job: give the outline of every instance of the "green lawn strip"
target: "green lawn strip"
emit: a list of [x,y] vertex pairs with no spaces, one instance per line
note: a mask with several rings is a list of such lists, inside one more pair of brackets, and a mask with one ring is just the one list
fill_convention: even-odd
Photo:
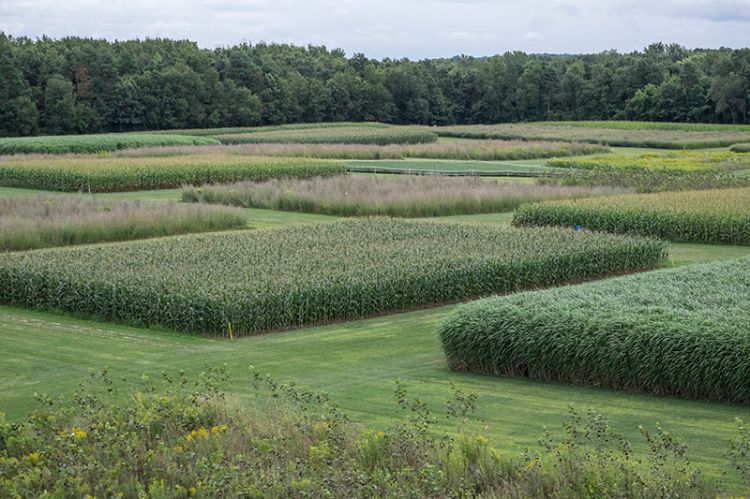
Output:
[[487,431],[480,423],[473,426],[489,436],[493,445],[502,451],[516,453],[527,447],[534,447],[545,426],[555,430],[565,421],[570,403],[581,409],[596,408],[607,412],[614,426],[636,443],[639,451],[645,450],[638,435],[638,425],[653,429],[657,422],[690,445],[689,453],[695,464],[704,467],[714,479],[726,466],[724,456],[733,433],[735,417],[750,419],[750,407],[662,398],[601,389],[532,382],[527,380],[449,372],[436,335],[437,326],[455,306],[439,308],[296,331],[246,338],[231,342],[107,324],[0,306],[0,342],[5,358],[0,367],[0,409],[15,421],[34,408],[33,393],[70,394],[90,371],[109,367],[112,379],[126,378],[128,383],[137,382],[143,374],[151,376],[182,370],[194,377],[206,366],[226,363],[234,378],[230,390],[249,403],[248,367],[252,365],[279,380],[292,381],[305,387],[328,392],[355,421],[377,427],[393,422],[394,381],[405,380],[409,393],[424,400],[441,421],[452,382],[463,391],[478,394],[478,416],[486,421]]

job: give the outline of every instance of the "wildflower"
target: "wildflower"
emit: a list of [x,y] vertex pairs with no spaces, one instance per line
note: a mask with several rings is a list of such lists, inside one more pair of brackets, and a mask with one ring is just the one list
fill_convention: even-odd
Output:
[[79,428],[74,426],[71,431],[71,433],[74,439],[79,440],[87,438],[87,432]]
[[198,429],[191,431],[186,437],[186,441],[190,442],[196,439],[207,439],[210,435],[209,431],[204,427],[200,426]]
[[222,433],[227,431],[228,427],[227,425],[216,425],[211,428],[210,432],[211,434]]
[[79,440],[87,438],[87,432],[76,426],[73,426],[68,432],[62,431],[58,434],[62,437],[70,437],[76,439],[74,440]]
[[23,458],[29,464],[33,466],[38,466],[41,462],[42,457],[40,453],[36,452],[32,452]]

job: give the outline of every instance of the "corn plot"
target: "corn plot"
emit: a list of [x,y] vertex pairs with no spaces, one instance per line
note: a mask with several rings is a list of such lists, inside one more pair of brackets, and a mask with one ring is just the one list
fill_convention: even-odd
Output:
[[461,307],[441,325],[440,335],[444,349],[452,368],[492,374],[524,376],[545,381],[558,381],[704,399],[750,403],[750,258],[652,272],[593,283],[481,300]]
[[93,153],[131,148],[144,147],[179,145],[204,145],[219,144],[219,142],[211,138],[182,135],[176,135],[141,133],[129,133],[115,134],[100,134],[59,136],[17,137],[0,138],[0,154],[37,153],[47,153],[51,154],[64,153]]
[[336,162],[301,158],[272,158],[229,155],[196,155],[192,156],[126,158],[115,157],[15,158],[0,162],[0,186],[28,188],[57,191],[112,192],[172,188],[187,184],[219,183],[246,180],[261,181],[273,178],[304,178],[345,173],[344,165]]
[[303,144],[318,143],[353,144],[374,144],[378,145],[399,144],[412,144],[437,142],[437,135],[433,132],[418,128],[406,127],[394,127],[380,128],[368,126],[353,126],[349,127],[300,128],[233,134],[211,136],[225,144],[260,143]]
[[0,302],[30,308],[60,310],[139,325],[159,325],[179,331],[224,335],[230,326],[236,335],[363,317],[389,311],[553,285],[657,266],[665,255],[665,243],[653,240],[552,229],[520,229],[371,218],[341,221],[310,226],[248,232],[195,235],[91,247],[46,250],[0,255]]
[[617,233],[644,235],[675,241],[745,245],[750,244],[750,188],[744,188],[629,195],[546,202],[519,206],[514,215],[513,224],[517,226],[581,226],[587,229]]

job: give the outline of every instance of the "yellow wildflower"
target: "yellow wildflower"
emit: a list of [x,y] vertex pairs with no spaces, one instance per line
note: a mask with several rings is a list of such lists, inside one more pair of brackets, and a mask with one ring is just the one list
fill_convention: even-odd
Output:
[[42,457],[40,453],[36,452],[31,452],[31,453],[24,457],[24,459],[27,463],[32,465],[33,466],[37,466],[41,463]]
[[210,435],[209,431],[204,427],[200,426],[198,429],[191,431],[186,437],[186,441],[190,442],[196,439],[202,439],[200,438],[207,439]]

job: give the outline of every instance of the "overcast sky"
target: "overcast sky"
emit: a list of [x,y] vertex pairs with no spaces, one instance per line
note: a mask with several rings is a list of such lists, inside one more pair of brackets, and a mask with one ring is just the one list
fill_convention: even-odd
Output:
[[358,51],[375,58],[424,58],[467,54],[481,56],[516,50],[529,52],[566,53],[598,52],[610,49],[625,51],[640,49],[655,41],[675,42],[690,47],[750,47],[750,0],[455,0],[105,0],[0,0],[0,30],[12,35],[36,37],[44,34],[55,37],[74,35],[113,39],[164,37],[195,40],[200,46],[211,48],[246,41],[284,42],[298,44],[323,44],[331,48],[342,48],[350,55]]

